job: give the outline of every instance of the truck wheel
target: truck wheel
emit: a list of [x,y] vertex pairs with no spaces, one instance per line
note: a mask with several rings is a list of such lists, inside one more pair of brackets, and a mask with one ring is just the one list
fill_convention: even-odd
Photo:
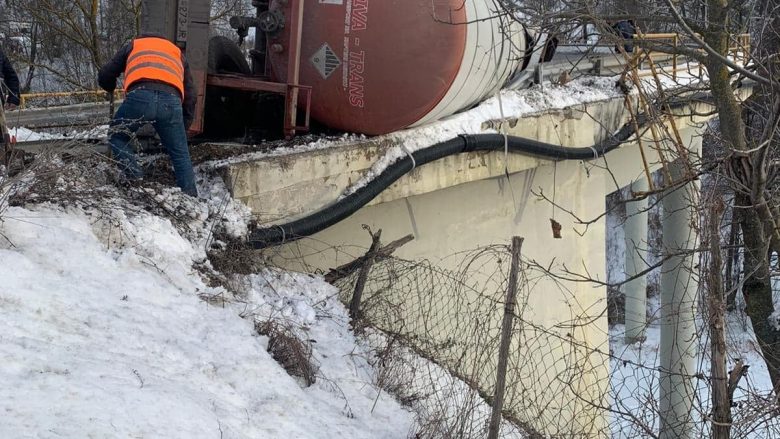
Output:
[[228,38],[223,36],[214,36],[209,41],[208,64],[208,74],[225,73],[233,73],[250,74],[251,70],[247,61],[237,44]]
[[[243,137],[252,115],[254,108],[252,94],[239,90],[208,86],[206,92],[204,116],[204,133],[207,137],[218,138],[230,138]],[[215,36],[209,40],[208,69],[208,74],[242,74],[249,75],[251,71],[248,63],[237,44],[228,38],[221,36]]]

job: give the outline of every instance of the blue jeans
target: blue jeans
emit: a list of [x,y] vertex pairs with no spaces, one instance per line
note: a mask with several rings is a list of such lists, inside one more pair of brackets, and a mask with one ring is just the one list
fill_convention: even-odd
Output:
[[150,122],[155,129],[172,162],[177,184],[185,194],[197,197],[197,192],[184,124],[181,97],[162,91],[138,88],[129,92],[110,125],[110,142],[114,159],[118,161],[128,179],[140,179],[143,174],[130,143],[132,138],[141,126]]

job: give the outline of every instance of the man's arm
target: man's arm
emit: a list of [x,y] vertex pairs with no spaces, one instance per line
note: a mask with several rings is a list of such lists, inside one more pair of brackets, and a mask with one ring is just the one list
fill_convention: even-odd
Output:
[[132,41],[123,46],[108,63],[101,68],[98,74],[98,83],[100,87],[110,93],[116,89],[117,83],[117,79],[125,70],[127,59],[132,50]]
[[0,52],[2,67],[2,73],[5,84],[9,89],[9,93],[7,97],[6,103],[16,106],[20,105],[20,86],[19,79],[10,61],[4,53]]
[[197,98],[197,93],[188,63],[187,63],[186,59],[183,59],[184,71],[184,85],[185,87],[183,103],[183,116],[185,128],[189,128],[193,121]]

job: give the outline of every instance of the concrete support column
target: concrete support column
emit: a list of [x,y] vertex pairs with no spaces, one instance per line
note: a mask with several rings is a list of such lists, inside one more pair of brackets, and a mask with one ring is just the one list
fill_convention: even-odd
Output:
[[[648,216],[647,212],[648,200],[645,198],[641,200],[626,202],[626,220],[624,225],[625,243],[625,265],[624,272],[627,279],[647,269],[647,246]],[[646,276],[644,275],[624,284],[623,289],[625,297],[625,340],[627,344],[644,341],[646,337],[645,335],[647,302],[646,285]],[[643,177],[632,183],[630,187],[632,192],[645,192],[649,188],[647,179]]]
[[[697,338],[695,323],[697,286],[694,274],[697,257],[690,253],[678,254],[695,248],[697,239],[694,225],[697,221],[698,184],[690,183],[685,186],[669,190],[663,197],[663,237],[664,257],[661,280],[660,400],[660,439],[691,438],[694,420],[692,409],[695,389],[692,375],[696,372]],[[684,168],[679,161],[670,165],[670,173],[673,181],[680,181],[684,174]]]

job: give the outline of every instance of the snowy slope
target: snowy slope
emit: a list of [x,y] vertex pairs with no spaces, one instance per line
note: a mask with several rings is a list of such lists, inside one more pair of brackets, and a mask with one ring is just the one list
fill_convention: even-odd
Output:
[[[613,401],[610,425],[614,439],[649,437],[639,426],[643,425],[658,429],[658,411],[654,401],[659,392],[660,340],[660,325],[655,321],[648,325],[646,332],[647,340],[643,343],[625,344],[625,325],[616,325],[610,328],[611,368],[611,394]],[[741,310],[727,314],[727,329],[728,369],[732,368],[737,357],[750,366],[747,376],[742,379],[735,393],[735,405],[732,409],[734,420],[733,437],[754,439],[777,438],[780,421],[766,400],[773,390],[767,369],[749,322],[740,320],[746,318],[740,316]],[[710,384],[703,378],[694,382],[696,393],[694,400],[695,437],[708,437],[711,424],[703,419],[702,413],[709,413],[711,409]],[[705,377],[710,377],[709,339],[705,337],[699,340],[700,345],[695,369]],[[650,301],[650,308],[659,309],[658,296]]]
[[[27,208],[12,207],[0,213],[0,329],[0,409],[4,414],[0,429],[1,438],[45,437],[244,438],[399,438],[407,435],[413,418],[397,402],[371,385],[371,369],[349,330],[347,317],[332,287],[310,276],[268,272],[244,279],[245,296],[222,307],[207,304],[198,294],[230,296],[224,289],[207,287],[193,268],[193,262],[201,261],[205,253],[182,236],[169,220],[146,213],[114,212],[109,219],[101,212],[35,206]],[[314,341],[314,358],[320,363],[317,382],[307,389],[286,373],[266,351],[268,339],[255,334],[252,317],[280,316],[299,324]]]

